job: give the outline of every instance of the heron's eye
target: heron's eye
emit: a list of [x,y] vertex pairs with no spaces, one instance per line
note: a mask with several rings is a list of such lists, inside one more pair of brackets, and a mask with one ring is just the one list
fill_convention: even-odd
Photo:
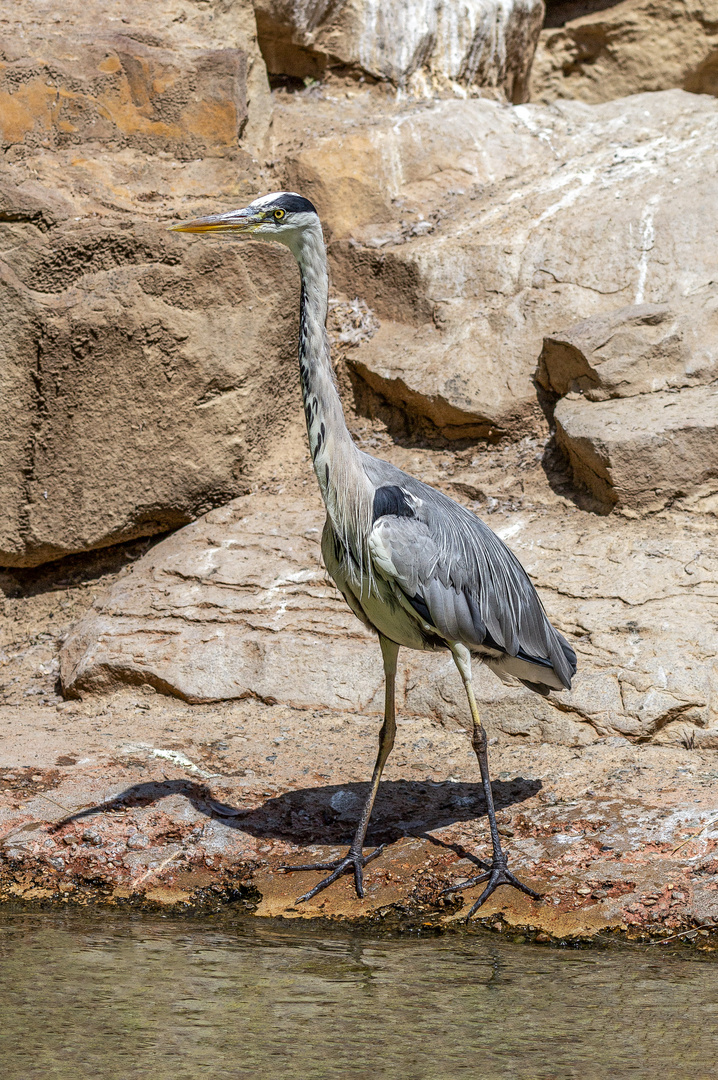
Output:
[[280,221],[285,217],[285,210],[279,208],[274,210],[273,217],[274,215],[275,220]]

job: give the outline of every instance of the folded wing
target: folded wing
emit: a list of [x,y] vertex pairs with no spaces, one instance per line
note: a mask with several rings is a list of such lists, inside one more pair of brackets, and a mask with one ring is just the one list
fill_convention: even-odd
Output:
[[420,618],[448,642],[460,642],[481,656],[500,677],[511,675],[537,690],[569,688],[576,669],[576,655],[566,640],[550,624],[530,579],[512,552],[482,521],[449,498],[396,469],[402,483],[381,485],[375,498],[375,519],[368,543],[376,572],[393,583]]

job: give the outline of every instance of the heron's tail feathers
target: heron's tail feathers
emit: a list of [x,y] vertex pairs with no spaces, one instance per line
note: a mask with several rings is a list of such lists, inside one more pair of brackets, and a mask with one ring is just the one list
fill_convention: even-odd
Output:
[[550,649],[550,660],[532,656],[520,649],[515,657],[505,653],[498,656],[481,655],[482,661],[504,682],[510,684],[517,680],[532,690],[545,696],[552,690],[560,691],[571,687],[571,682],[577,666],[576,654],[564,637],[551,626],[552,644],[557,646]]

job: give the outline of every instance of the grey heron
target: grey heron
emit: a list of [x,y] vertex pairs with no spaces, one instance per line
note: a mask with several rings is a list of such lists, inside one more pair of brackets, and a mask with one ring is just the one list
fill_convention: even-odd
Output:
[[301,277],[299,371],[311,455],[327,514],[320,547],[326,568],[355,616],[379,637],[385,673],[385,712],[370,789],[348,851],[339,861],[283,867],[287,871],[329,871],[328,875],[296,902],[308,901],[344,874],[353,873],[357,896],[363,897],[363,868],[383,851],[383,845],[364,856],[364,842],[382,772],[395,740],[395,679],[399,647],[421,650],[449,649],[463,681],[473,722],[472,744],[479,763],[492,843],[492,863],[477,860],[483,873],[443,891],[453,892],[487,882],[466,918],[470,918],[499,885],[512,885],[537,900],[541,897],[512,874],[500,844],[489,773],[486,732],[480,718],[472,682],[472,658],[476,657],[504,681],[517,680],[541,695],[570,688],[577,660],[572,647],[547,619],[537,593],[519,561],[487,525],[461,505],[389,463],[360,451],[349,434],[334,377],[325,325],[328,305],[328,268],[321,224],[313,204],[296,193],[276,192],[254,200],[248,207],[172,226],[175,231],[275,241],[288,247],[298,263]]

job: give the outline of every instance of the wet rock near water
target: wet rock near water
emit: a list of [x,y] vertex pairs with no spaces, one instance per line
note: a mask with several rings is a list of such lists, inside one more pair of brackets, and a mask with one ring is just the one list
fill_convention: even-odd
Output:
[[[381,786],[367,844],[387,843],[384,854],[366,869],[366,900],[358,901],[347,878],[303,906],[295,898],[318,880],[318,874],[284,874],[281,865],[336,858],[348,844],[373,762],[378,722],[357,715],[270,707],[248,701],[230,707],[174,705],[157,695],[115,695],[101,722],[80,702],[5,725],[0,774],[0,898],[15,903],[107,904],[177,911],[235,909],[261,916],[370,920],[408,926],[456,927],[478,893],[475,887],[444,898],[440,890],[477,872],[475,859],[488,857],[488,833],[477,767],[466,735],[426,719],[400,717],[397,743]],[[614,931],[639,940],[686,934],[692,944],[709,949],[718,946],[718,835],[710,793],[716,780],[716,752],[636,746],[613,736],[581,751],[498,739],[490,748],[500,832],[514,871],[545,896],[538,904],[512,890],[500,889],[481,910],[479,923],[509,932],[527,932],[540,941],[590,939]]]

